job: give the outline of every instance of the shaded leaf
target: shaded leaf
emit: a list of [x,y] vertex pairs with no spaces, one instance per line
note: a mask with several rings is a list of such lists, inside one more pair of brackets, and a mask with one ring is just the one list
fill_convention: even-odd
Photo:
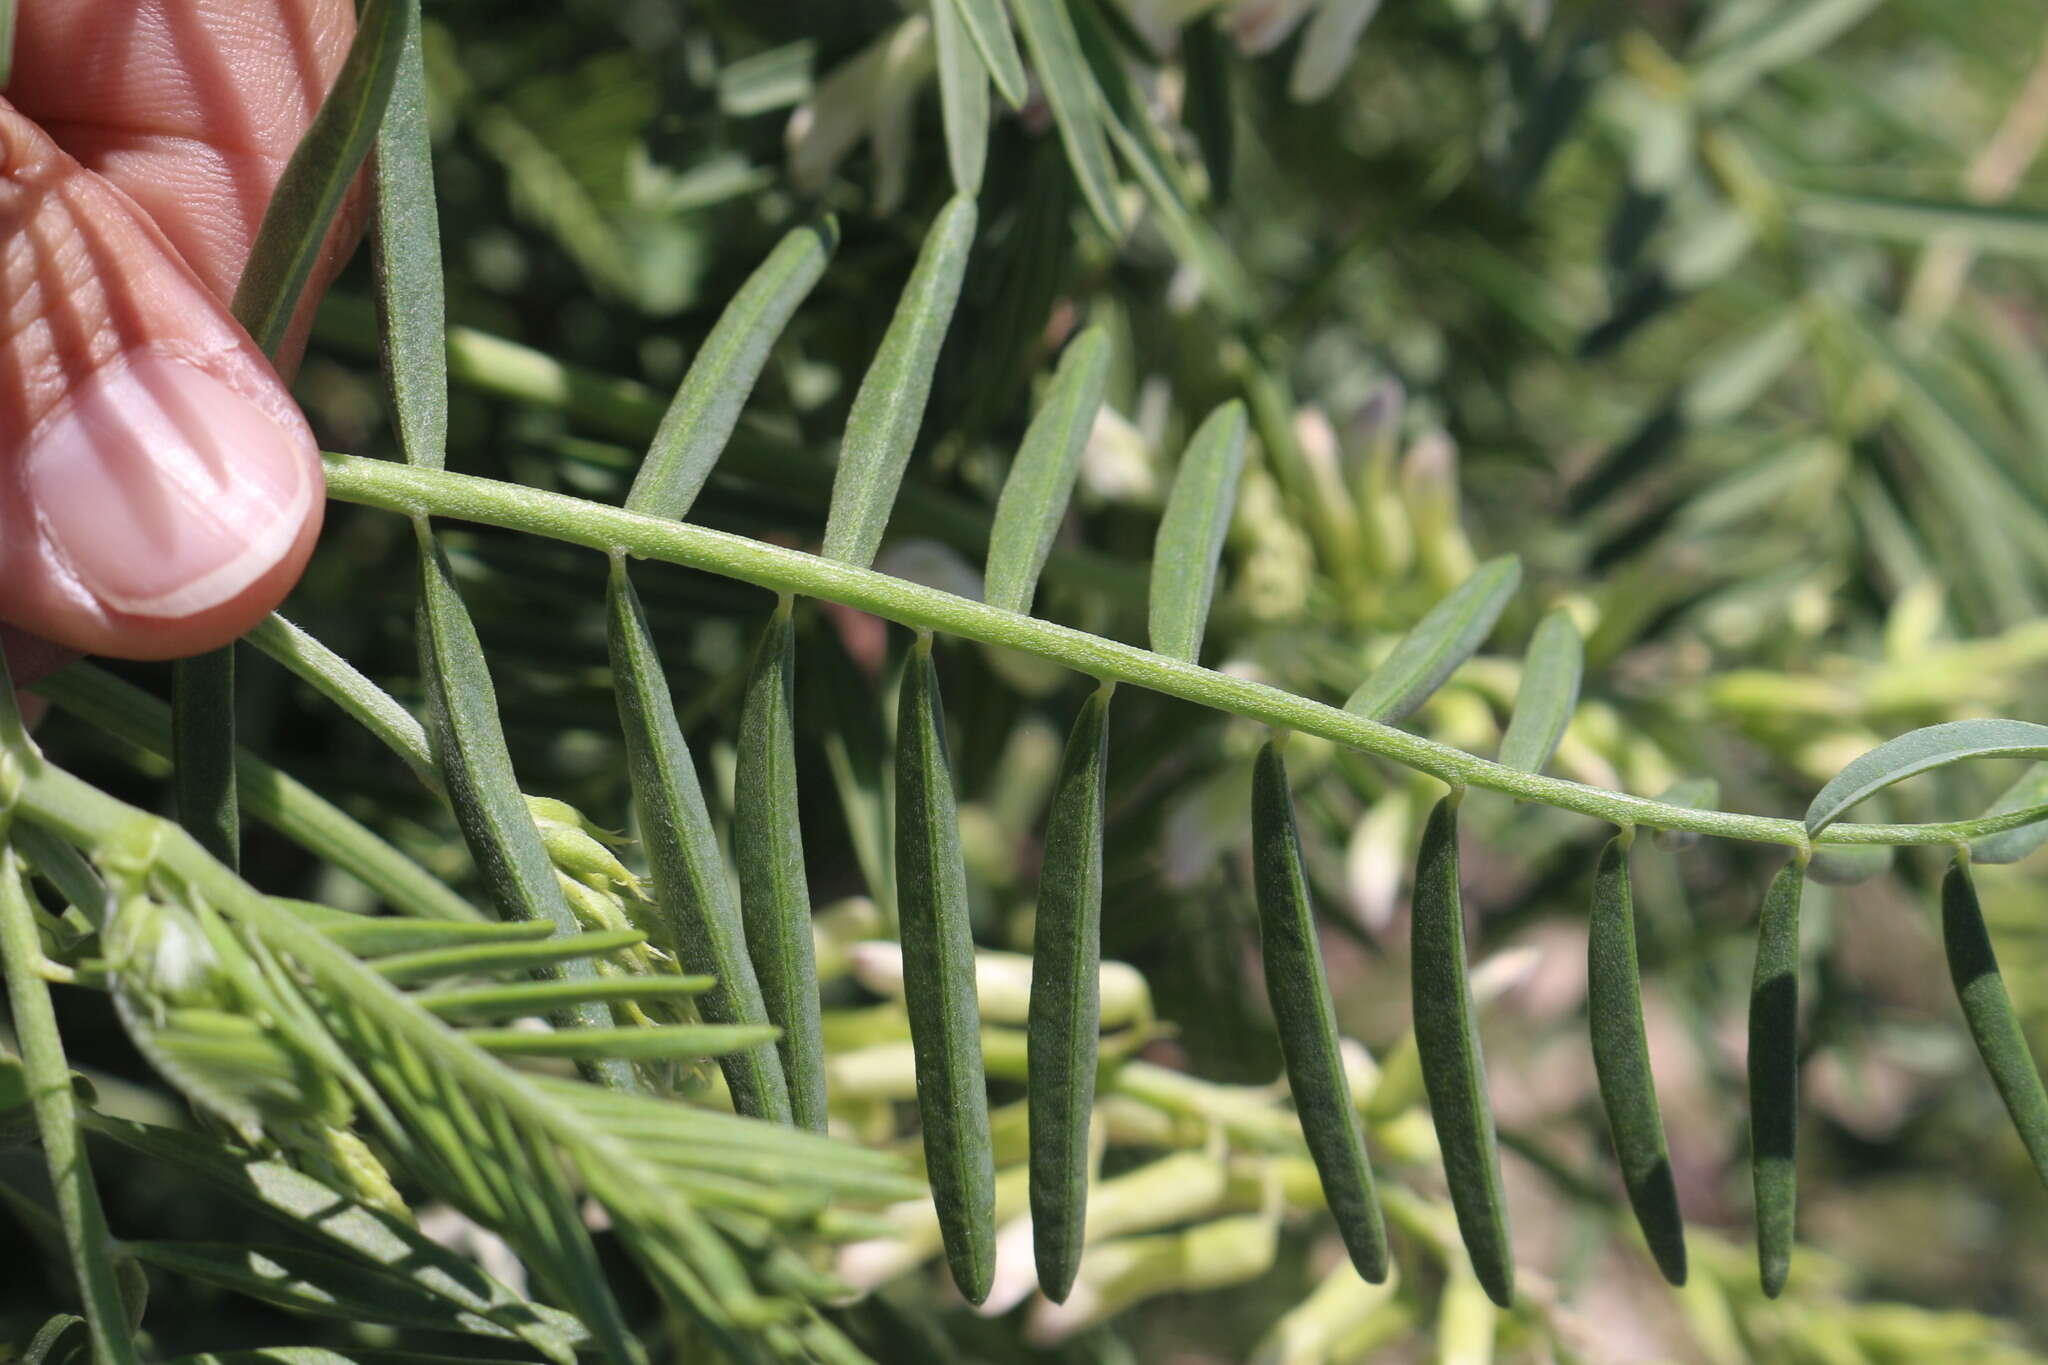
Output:
[[1494,1119],[1486,1093],[1485,1071],[1466,961],[1456,816],[1458,797],[1455,793],[1436,804],[1424,830],[1414,887],[1411,935],[1414,1030],[1423,1076],[1458,1224],[1475,1272],[1493,1303],[1508,1307],[1513,1297],[1514,1261],[1509,1238]]
[[1748,1069],[1753,1174],[1761,1284],[1767,1296],[1776,1297],[1785,1285],[1795,1233],[1798,1082],[1798,1000],[1799,914],[1804,871],[1795,859],[1774,877],[1761,908],[1749,1014]]
[[1049,1300],[1065,1302],[1079,1267],[1086,1228],[1090,1122],[1094,1104],[1100,1013],[1100,932],[1107,763],[1107,718],[1114,685],[1105,684],[1092,694],[1074,723],[1054,786],[1037,894],[1028,1024],[1029,1192],[1038,1283]]
[[[1971,845],[1971,861],[1990,864],[2016,863],[2048,841],[2048,819],[1974,840]],[[2020,776],[1984,813],[1988,815],[1998,815],[2048,805],[2048,764],[2036,764]]]
[[1952,982],[1979,1053],[1996,1086],[2038,1175],[2048,1184],[2048,1095],[2029,1049],[2021,1024],[2000,972],[1965,855],[1954,859],[1943,881],[1941,896],[1943,940]]
[[1385,1280],[1391,1268],[1384,1222],[1340,1050],[1335,1009],[1319,945],[1314,910],[1307,887],[1286,767],[1276,741],[1267,741],[1256,759],[1251,813],[1254,875],[1260,919],[1266,991],[1276,1020],[1290,1092],[1329,1207],[1357,1272],[1371,1283]]
[[1588,946],[1588,1002],[1592,1050],[1602,1100],[1630,1204],[1661,1272],[1674,1286],[1686,1283],[1687,1267],[1683,1226],[1647,1047],[1628,860],[1630,837],[1623,833],[1604,846],[1596,864]]
[[1950,722],[1915,730],[1887,742],[1852,761],[1815,796],[1804,818],[1809,839],[1815,836],[1862,799],[1908,777],[1968,759],[1987,757],[2048,758],[2048,726],[2008,719],[1979,719]]
[[970,915],[951,773],[929,636],[921,636],[908,659],[900,694],[896,767],[896,886],[904,966],[905,1002],[910,1018],[927,1173],[954,1282],[971,1303],[986,1299],[994,1271],[995,1176],[981,1044]]

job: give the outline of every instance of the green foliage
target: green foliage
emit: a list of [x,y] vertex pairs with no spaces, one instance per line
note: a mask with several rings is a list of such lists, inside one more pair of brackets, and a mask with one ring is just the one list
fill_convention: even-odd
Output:
[[[1024,1352],[1299,1361],[1583,1353],[1584,1290],[1619,1265],[1663,1355],[1712,1359],[2033,1359],[2027,1240],[2041,1209],[2003,1184],[2043,1139],[2031,1051],[2048,963],[2023,925],[2038,873],[1946,874],[1942,933],[1967,1023],[2022,1141],[1985,1139],[1988,1091],[1961,1084],[1956,1029],[1923,999],[1934,935],[1883,911],[1963,844],[1980,864],[2023,859],[2048,833],[2037,771],[1993,799],[1962,760],[2048,753],[2030,714],[2048,566],[2036,280],[2040,79],[2014,68],[2038,21],[1977,6],[1703,3],[1644,13],[1501,5],[1143,6],[1108,0],[936,0],[933,8],[710,6],[702,16],[368,5],[348,71],[268,216],[244,314],[273,345],[364,149],[377,145],[373,258],[323,309],[301,393],[329,445],[334,529],[296,601],[250,640],[293,676],[223,657],[182,666],[173,718],[149,672],[76,666],[50,682],[49,758],[0,715],[1,906],[15,1057],[0,1053],[0,1138],[40,1142],[49,1161],[0,1165],[3,1206],[59,1272],[0,1298],[0,1331],[36,1358],[402,1361],[458,1346],[555,1359],[1022,1359]],[[1741,1067],[1727,1050],[1745,979],[1759,1279],[1713,1226],[1738,1208]],[[1586,1022],[1544,955],[1587,934]],[[1541,1265],[1545,1292],[1515,1299],[1508,1198]],[[1793,1137],[1804,1121],[1808,1220],[1820,1247],[1794,1250]],[[199,843],[149,815],[165,760]],[[1760,844],[1791,849],[1752,927]],[[1603,1106],[1619,1170],[1581,1169]],[[979,1318],[919,1282],[942,1257]],[[1241,964],[1264,943],[1264,999]]]

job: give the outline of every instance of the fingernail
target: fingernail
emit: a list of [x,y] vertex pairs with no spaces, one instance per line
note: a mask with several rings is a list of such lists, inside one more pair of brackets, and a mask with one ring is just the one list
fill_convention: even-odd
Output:
[[85,380],[34,438],[25,460],[26,491],[49,547],[83,588],[114,611],[168,619],[190,616],[233,598],[281,559],[294,543],[316,495],[317,448],[302,421],[286,425],[211,374],[172,356],[146,353],[115,361]]

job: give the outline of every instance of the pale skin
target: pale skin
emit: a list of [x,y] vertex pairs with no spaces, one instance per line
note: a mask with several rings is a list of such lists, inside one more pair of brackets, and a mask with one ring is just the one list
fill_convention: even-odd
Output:
[[232,319],[228,307],[277,178],[338,71],[354,29],[351,0],[21,0],[12,78],[0,101],[0,636],[17,683],[33,680],[78,651],[142,659],[187,656],[234,640],[275,607],[299,576],[319,531],[324,495],[315,439],[284,385],[303,348],[311,307],[357,237],[357,214],[339,227],[276,368]]

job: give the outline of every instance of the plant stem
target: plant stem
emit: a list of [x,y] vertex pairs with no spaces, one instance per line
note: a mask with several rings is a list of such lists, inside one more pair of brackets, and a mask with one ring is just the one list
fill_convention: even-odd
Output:
[[[329,493],[336,498],[412,516],[449,517],[535,534],[597,550],[678,564],[763,587],[847,605],[919,630],[935,631],[1040,657],[1096,677],[1121,681],[1277,727],[1309,733],[1430,775],[1454,786],[1478,787],[1612,822],[1806,848],[1810,844],[1800,821],[1684,807],[1517,770],[1279,689],[899,579],[731,534],[634,514],[608,506],[505,482],[406,467],[384,461],[330,454],[325,457]],[[1822,842],[1861,844],[1951,844],[2048,818],[2048,806],[1945,824],[1830,825]]]
[[[39,971],[42,956],[33,914],[22,885],[22,868],[11,845],[0,845],[0,960],[4,960],[7,991],[38,1130],[93,1345],[93,1357],[110,1365],[127,1365],[138,1360],[116,1274],[113,1245],[87,1159],[68,1067],[47,982]],[[0,835],[4,835],[9,812],[0,812]]]

